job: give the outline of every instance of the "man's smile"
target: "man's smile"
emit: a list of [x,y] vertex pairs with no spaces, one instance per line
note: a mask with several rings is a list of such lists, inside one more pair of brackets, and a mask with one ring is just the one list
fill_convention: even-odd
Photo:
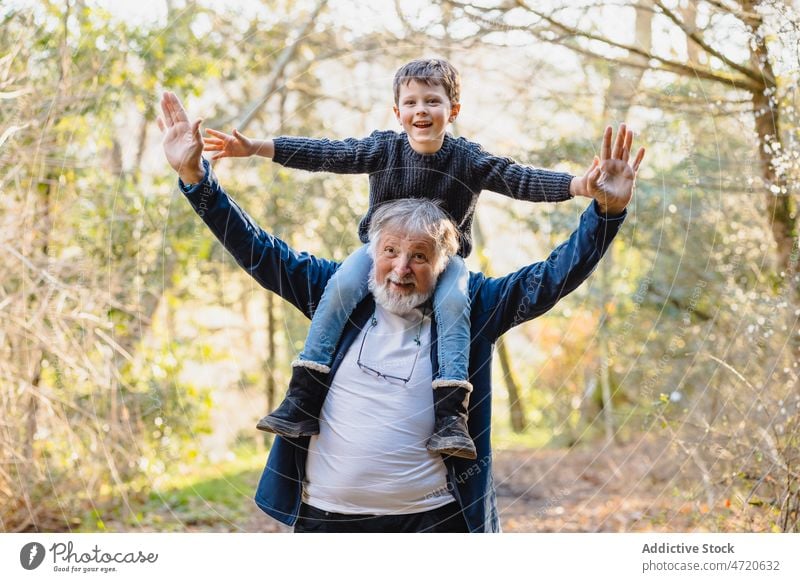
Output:
[[391,276],[387,277],[390,288],[402,291],[403,292],[413,291],[416,287],[415,282],[406,278],[394,278]]

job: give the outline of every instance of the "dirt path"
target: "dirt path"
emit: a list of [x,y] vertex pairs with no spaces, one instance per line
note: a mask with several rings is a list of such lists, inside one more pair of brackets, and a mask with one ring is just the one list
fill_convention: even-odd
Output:
[[[696,496],[682,489],[677,476],[679,467],[674,458],[659,442],[639,441],[611,448],[596,446],[588,449],[495,451],[494,472],[502,529],[506,532],[576,532],[689,531],[764,531],[765,524],[756,522],[757,514],[745,520],[720,500],[719,507],[709,508],[692,499]],[[259,512],[247,525],[245,531],[290,531]]]
[[673,494],[674,486],[669,484],[675,473],[665,455],[659,455],[652,445],[641,443],[617,448],[596,448],[577,450],[503,451],[496,456],[494,473],[503,532],[611,532],[634,531],[682,531],[690,525],[679,509]]

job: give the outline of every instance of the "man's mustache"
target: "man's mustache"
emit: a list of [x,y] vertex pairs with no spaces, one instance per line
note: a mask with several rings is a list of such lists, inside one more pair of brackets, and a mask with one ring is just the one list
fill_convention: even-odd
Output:
[[397,276],[393,273],[389,273],[386,277],[385,282],[386,283],[392,282],[398,284],[412,284],[416,282],[414,276],[410,274],[402,277]]

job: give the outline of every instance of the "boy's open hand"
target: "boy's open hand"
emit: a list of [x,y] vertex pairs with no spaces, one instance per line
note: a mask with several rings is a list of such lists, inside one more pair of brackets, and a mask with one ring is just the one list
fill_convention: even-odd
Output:
[[206,132],[208,136],[205,140],[205,144],[204,151],[215,152],[212,156],[211,160],[216,160],[228,157],[247,157],[255,154],[255,143],[234,129],[232,135],[219,131],[213,129],[207,128]]
[[587,195],[597,201],[603,213],[608,214],[620,214],[626,208],[632,197],[637,172],[645,153],[644,147],[639,149],[631,165],[630,156],[633,138],[633,132],[629,131],[625,124],[621,124],[612,149],[612,141],[613,131],[610,126],[605,129],[599,159],[595,158],[593,165],[584,177]]
[[196,183],[201,181],[205,175],[202,160],[203,140],[200,133],[201,118],[191,123],[180,101],[174,93],[164,91],[160,102],[162,113],[157,120],[158,125],[163,135],[162,143],[167,160],[183,181],[187,183]]

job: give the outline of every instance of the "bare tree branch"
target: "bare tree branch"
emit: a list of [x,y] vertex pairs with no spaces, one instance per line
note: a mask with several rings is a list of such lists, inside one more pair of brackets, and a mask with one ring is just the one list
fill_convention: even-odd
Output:
[[[533,14],[572,37],[580,37],[600,42],[608,46],[625,50],[632,54],[661,63],[661,69],[670,72],[712,80],[730,84],[736,84],[747,87],[751,91],[758,91],[763,89],[764,85],[759,79],[757,83],[748,76],[744,78],[686,64],[652,54],[633,45],[617,42],[607,38],[575,28],[557,20],[546,14],[527,5],[525,0],[516,0],[518,5]],[[591,55],[608,60],[608,58],[587,49],[579,49],[583,54]],[[627,66],[638,66],[634,63],[623,62],[618,59],[613,59]],[[538,35],[542,40],[551,41]],[[572,44],[569,48],[576,48]],[[651,65],[647,68],[655,69]]]
[[[729,86],[733,86],[752,92],[762,89],[762,86],[753,86],[749,79],[734,75],[727,74],[663,59],[658,59],[663,66],[655,66],[651,64],[639,62],[629,59],[613,58],[614,62],[622,66],[655,71],[667,72],[683,76],[692,77],[713,81]],[[609,61],[608,57],[585,48],[576,43],[573,38],[565,38],[561,44],[567,44],[571,50],[586,57],[605,62]],[[545,42],[553,42],[536,32],[532,32],[536,37]]]
[[687,36],[709,54],[716,57],[733,69],[743,74],[758,83],[763,84],[761,77],[758,73],[749,68],[734,62],[719,51],[710,46],[697,31],[690,28],[671,10],[665,6],[661,0],[653,0],[656,5],[660,8],[663,14],[676,24]]
[[706,3],[716,8],[726,14],[730,14],[751,25],[751,26],[761,19],[760,15],[751,11],[747,10],[739,3],[733,2],[731,6],[720,0],[705,0]]
[[309,17],[306,21],[297,31],[295,40],[285,47],[279,56],[271,71],[266,83],[266,88],[262,96],[247,108],[248,112],[244,116],[238,124],[238,130],[244,133],[255,117],[266,104],[276,89],[280,78],[282,77],[284,70],[293,57],[300,44],[304,41],[309,30],[316,21],[317,17],[327,3],[327,0],[318,0],[317,4]]
[[[590,58],[607,62],[609,57],[583,47],[575,41],[575,37],[596,41],[610,47],[622,49],[647,61],[647,65],[630,59],[612,59],[622,66],[648,69],[704,79],[745,89],[751,92],[763,90],[764,84],[760,77],[748,75],[741,76],[694,65],[687,64],[653,54],[633,45],[617,42],[601,36],[580,30],[564,23],[527,5],[524,0],[515,0],[516,5],[548,23],[563,34],[554,37],[549,35],[555,33],[554,28],[545,29],[519,25],[513,25],[493,20],[482,15],[490,9],[470,3],[447,0],[451,4],[458,6],[464,10],[464,15],[480,27],[480,34],[501,31],[523,31],[531,34],[538,39],[551,44],[568,44],[569,48],[577,53]],[[656,61],[660,65],[654,66],[651,61]]]

